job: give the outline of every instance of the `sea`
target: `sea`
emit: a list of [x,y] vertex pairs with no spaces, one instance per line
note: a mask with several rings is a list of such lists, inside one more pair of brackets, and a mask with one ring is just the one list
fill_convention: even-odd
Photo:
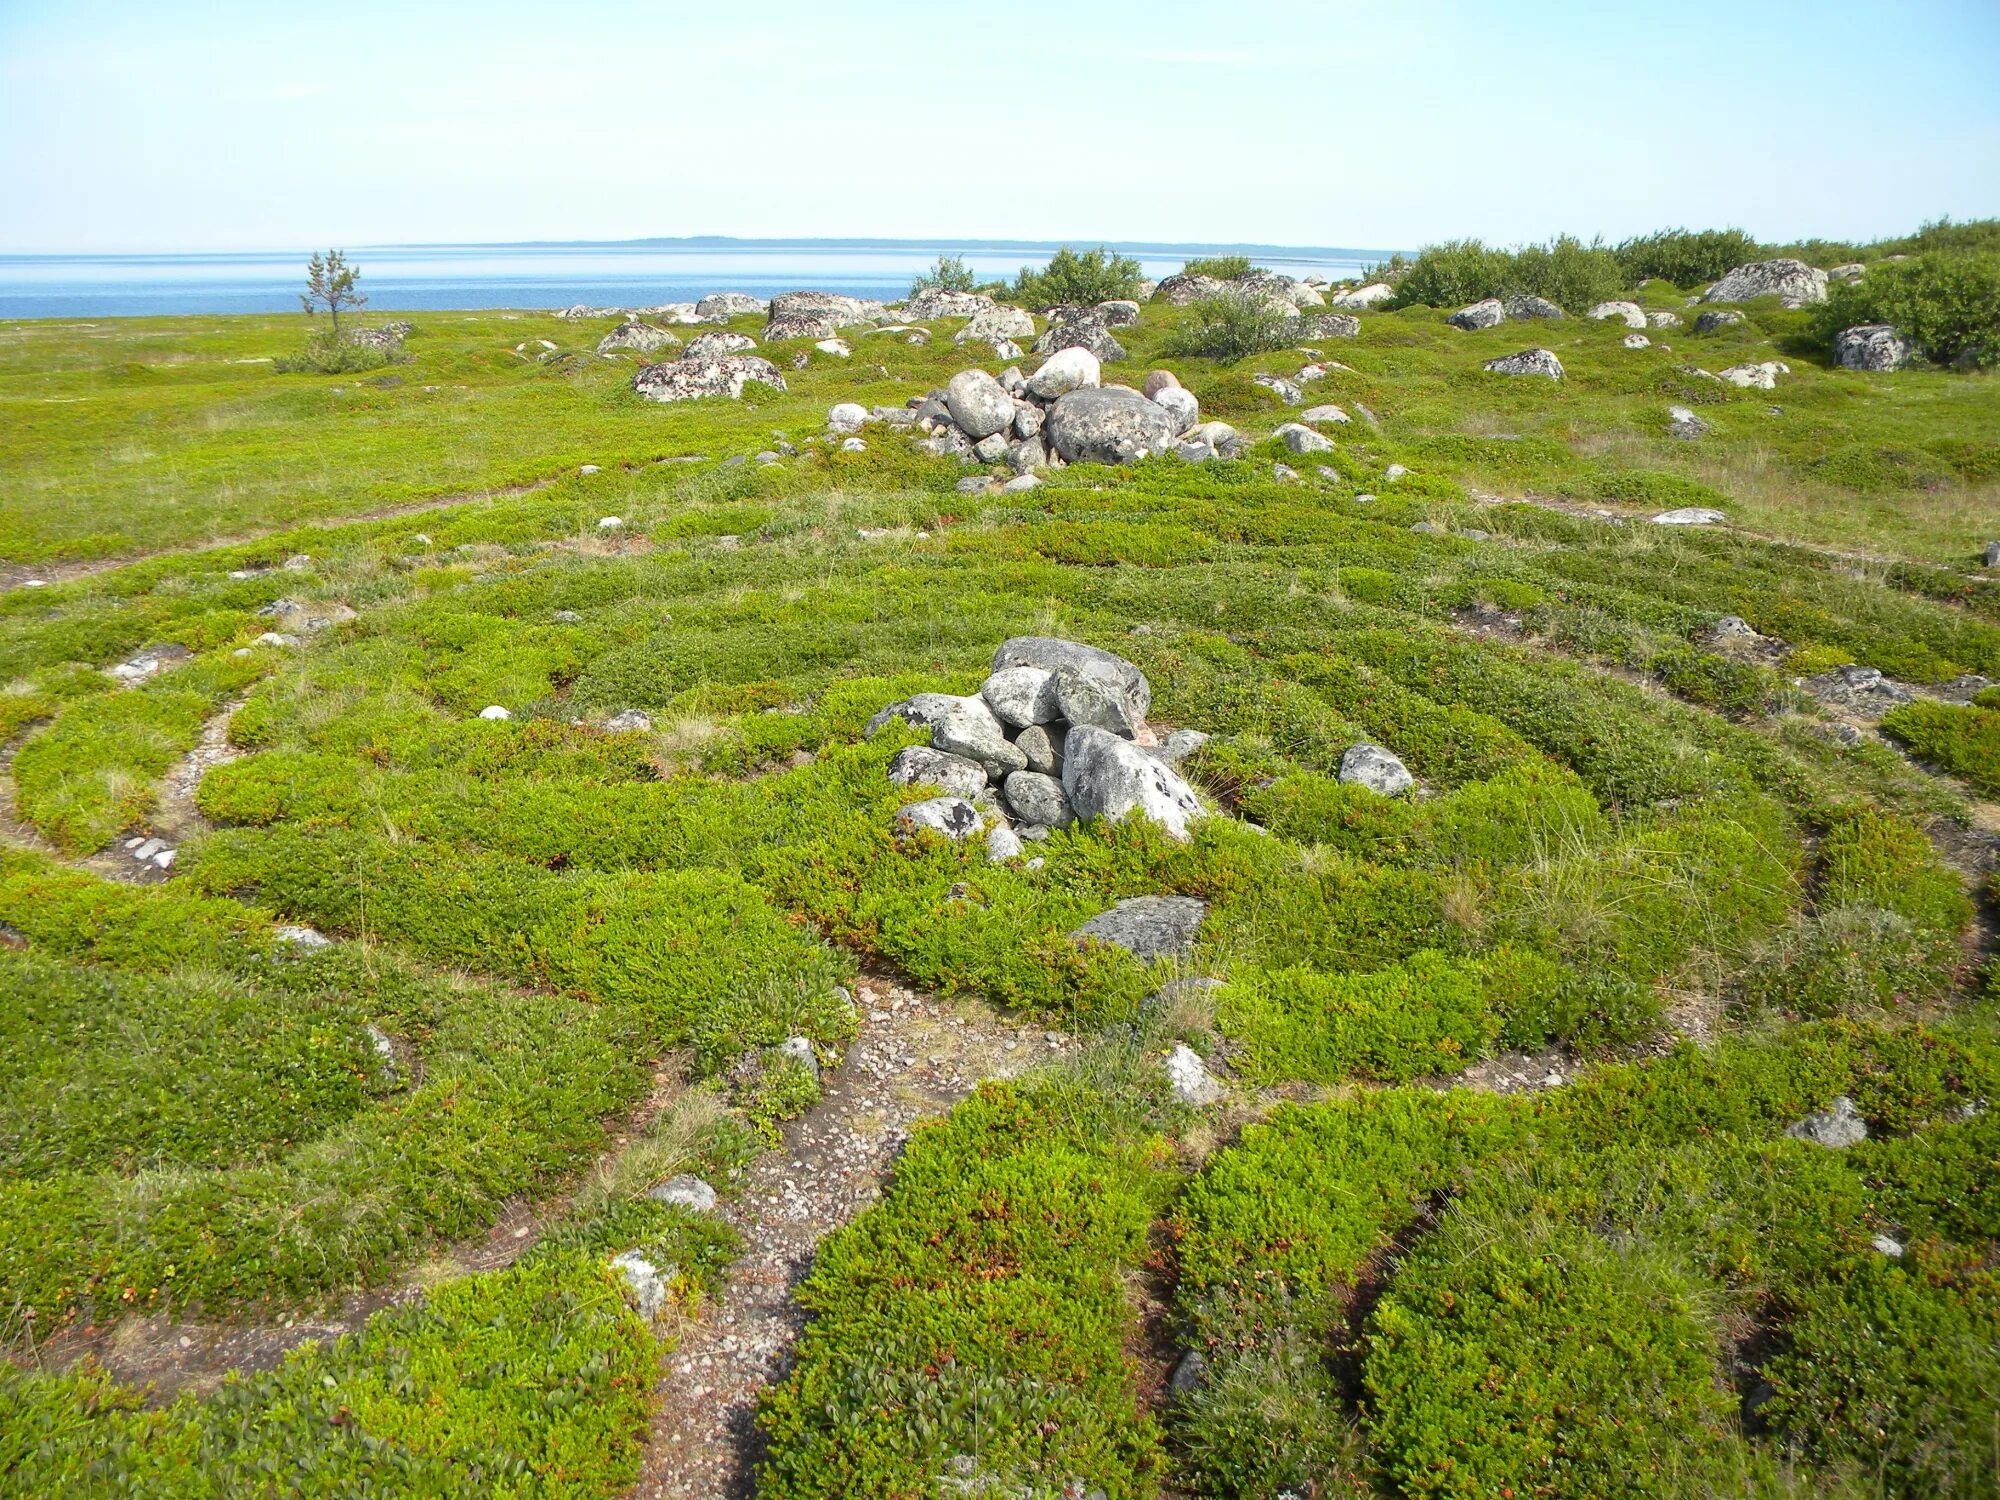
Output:
[[[1010,278],[1024,266],[1041,266],[1058,247],[1055,242],[812,239],[762,240],[710,237],[609,242],[359,246],[346,249],[372,313],[445,309],[554,309],[576,305],[635,307],[694,300],[714,290],[762,295],[809,288],[889,301],[906,293],[912,278],[942,255],[959,255],[981,280]],[[124,254],[0,254],[0,319],[58,318],[298,311],[308,250]],[[1113,243],[1109,248],[1138,260],[1149,277],[1169,275],[1197,256],[1239,254],[1282,274],[1341,280],[1387,258],[1389,251],[1285,246]]]

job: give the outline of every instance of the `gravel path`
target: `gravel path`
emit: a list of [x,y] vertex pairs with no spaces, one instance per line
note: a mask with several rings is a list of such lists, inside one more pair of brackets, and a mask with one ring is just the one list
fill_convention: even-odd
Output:
[[713,1500],[748,1495],[756,1454],[752,1422],[760,1390],[783,1373],[804,1320],[791,1295],[821,1238],[876,1200],[914,1123],[943,1113],[985,1079],[1011,1077],[1074,1046],[1060,1034],[1014,1025],[981,1005],[945,1001],[878,979],[864,979],[858,989],[860,1031],[838,1070],[827,1073],[822,1103],[786,1128],[783,1144],[748,1167],[742,1190],[723,1210],[745,1239],[745,1252],[730,1270],[722,1298],[684,1326],[665,1366],[647,1457],[633,1496],[646,1500]]

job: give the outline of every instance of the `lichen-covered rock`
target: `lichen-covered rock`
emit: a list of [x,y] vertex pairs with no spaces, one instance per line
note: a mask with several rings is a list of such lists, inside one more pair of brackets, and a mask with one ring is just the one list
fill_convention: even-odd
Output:
[[950,318],[970,319],[995,309],[997,305],[991,298],[981,294],[930,287],[910,296],[901,306],[901,316],[909,320],[926,321]]
[[1866,1123],[1859,1114],[1852,1098],[1842,1094],[1832,1099],[1824,1110],[1813,1112],[1787,1126],[1784,1132],[1786,1137],[1837,1150],[1861,1143],[1869,1137]]
[[718,292],[703,296],[694,306],[694,314],[703,320],[718,321],[741,315],[763,315],[769,312],[769,303],[764,299],[737,292]]
[[1199,401],[1194,394],[1178,386],[1173,386],[1162,390],[1150,398],[1173,418],[1175,436],[1186,433],[1200,421]]
[[1642,330],[1649,326],[1646,313],[1638,304],[1623,299],[1597,303],[1589,309],[1586,315],[1591,320],[1621,320],[1628,328]]
[[1726,368],[1719,373],[1719,379],[1740,388],[1768,390],[1774,389],[1779,375],[1789,373],[1789,367],[1779,361],[1766,361],[1752,364],[1740,364]]
[[857,433],[871,420],[868,409],[855,402],[841,402],[830,407],[827,414],[827,424],[829,429],[837,433]]
[[1554,352],[1541,348],[1534,348],[1484,362],[1483,368],[1489,372],[1512,376],[1538,376],[1560,381],[1563,377],[1563,367]]
[[843,295],[808,291],[792,291],[778,294],[770,300],[765,339],[822,339],[832,337],[843,328],[869,322],[869,315],[860,301]]
[[662,349],[679,348],[683,340],[667,330],[634,320],[621,323],[602,338],[596,347],[598,355],[607,355],[615,351],[628,349],[641,353],[653,353]]
[[1295,422],[1285,424],[1277,429],[1275,435],[1292,454],[1299,455],[1329,452],[1333,451],[1335,444],[1309,426]]
[[1376,282],[1353,289],[1340,292],[1329,299],[1331,305],[1337,308],[1357,310],[1366,310],[1380,306],[1394,299],[1395,290],[1385,283]]
[[713,1187],[700,1177],[690,1174],[680,1174],[669,1178],[649,1190],[646,1197],[669,1206],[685,1208],[698,1213],[712,1212],[716,1206],[717,1195]]
[[1300,414],[1300,421],[1313,424],[1348,425],[1351,420],[1348,414],[1337,405],[1323,404],[1311,408]]
[[955,842],[976,836],[984,830],[984,820],[975,806],[964,798],[946,796],[906,805],[897,811],[896,818],[899,830],[907,836],[928,830]]
[[1004,725],[981,696],[934,695],[945,701],[926,705],[932,715],[930,726],[932,748],[977,762],[994,778],[1026,766],[1026,756],[1006,738]]
[[988,672],[997,672],[1009,666],[1033,666],[1052,673],[1066,668],[1116,688],[1123,695],[1135,719],[1143,719],[1151,704],[1150,684],[1138,666],[1110,652],[1087,644],[1058,638],[1033,636],[1009,638],[995,650]]
[[756,341],[747,335],[727,330],[714,330],[696,336],[687,346],[684,358],[715,358],[750,352],[757,347]]
[[1213,1103],[1223,1097],[1224,1089],[1209,1073],[1201,1056],[1184,1043],[1177,1043],[1164,1061],[1163,1066],[1171,1091],[1181,1103],[1200,1108]]
[[1015,742],[1027,758],[1029,770],[1050,775],[1060,773],[1067,728],[1058,723],[1029,725],[1016,736]]
[[1384,796],[1395,796],[1415,785],[1415,779],[1396,755],[1384,747],[1375,744],[1363,743],[1351,746],[1344,752],[1339,767],[1337,779],[1341,783],[1359,785]]
[[1708,303],[1746,302],[1762,296],[1776,296],[1788,303],[1801,305],[1825,302],[1827,295],[1827,273],[1794,258],[1778,258],[1768,261],[1748,264],[1731,270],[1704,293],[1701,300]]
[[1635,350],[1649,347],[1651,342],[1645,334],[1637,333],[1628,333],[1623,338],[1621,342],[1626,349]]
[[1064,666],[1052,673],[1052,685],[1057,699],[1060,719],[1072,728],[1084,725],[1102,728],[1127,739],[1135,739],[1144,717],[1134,713],[1127,695],[1121,686]]
[[1743,323],[1746,317],[1743,313],[1734,309],[1711,309],[1698,314],[1692,327],[1695,333],[1702,334],[1713,332],[1721,328]]
[[973,798],[986,788],[989,779],[986,769],[981,763],[962,756],[941,751],[931,746],[906,746],[892,758],[886,770],[887,777],[893,783],[905,785],[930,785],[956,797]]
[[1072,726],[1066,738],[1062,785],[1079,818],[1103,817],[1115,821],[1137,814],[1157,823],[1173,837],[1187,839],[1191,823],[1205,814],[1196,795],[1175,771],[1128,740],[1094,726]]
[[714,358],[686,358],[642,367],[633,375],[632,388],[640,395],[657,402],[673,402],[714,397],[740,399],[747,384],[760,384],[782,393],[787,389],[784,378],[770,361],[756,356],[727,356]]
[[1127,299],[1112,299],[1095,304],[1094,310],[1108,327],[1114,328],[1138,325],[1142,316],[1138,302]]
[[1725,513],[1709,507],[1682,507],[1657,514],[1651,518],[1653,524],[1667,526],[1702,526],[1722,523],[1728,519]]
[[1025,824],[1042,827],[1066,827],[1075,820],[1075,813],[1060,781],[1049,773],[1030,769],[1009,773],[1003,787],[1006,804]]
[[1168,451],[1178,435],[1172,415],[1136,391],[1122,388],[1079,388],[1062,395],[1050,410],[1047,431],[1050,445],[1068,463],[1126,464]]
[[1562,320],[1565,316],[1563,310],[1554,303],[1540,297],[1529,294],[1515,294],[1504,299],[1503,305],[1508,317],[1513,320]]
[[1143,961],[1189,956],[1206,913],[1206,904],[1197,898],[1181,896],[1148,896],[1126,899],[1080,925],[1070,936],[1077,943],[1100,942],[1123,949]]
[[994,377],[982,369],[969,369],[954,375],[946,385],[945,400],[953,422],[975,444],[982,439],[1004,432],[1012,426],[1015,412],[1013,399]]
[[1497,298],[1487,298],[1461,308],[1445,320],[1449,325],[1468,331],[1477,331],[1496,326],[1505,321],[1507,316],[1504,304]]
[[1681,327],[1684,321],[1679,314],[1671,311],[1659,310],[1646,313],[1646,325],[1655,329]]
[[1035,333],[1035,324],[1032,315],[1022,309],[999,304],[992,304],[972,315],[971,319],[954,337],[954,342],[961,345],[976,342],[995,344],[1018,339],[1032,339]]
[[1252,383],[1269,390],[1287,405],[1302,405],[1305,399],[1303,391],[1297,383],[1287,378],[1263,373],[1252,375]]
[[980,695],[1003,723],[1018,728],[1054,722],[1062,717],[1054,672],[1041,667],[1021,665],[1005,667],[991,673],[980,688]]
[[1154,294],[1155,298],[1177,306],[1183,306],[1221,296],[1227,290],[1228,282],[1203,275],[1183,274],[1169,276],[1160,281]]
[[1305,315],[1301,320],[1298,330],[1299,337],[1311,339],[1324,338],[1353,338],[1359,335],[1361,327],[1360,319],[1350,314],[1336,313]]
[[1051,354],[1074,347],[1087,349],[1101,361],[1123,360],[1127,352],[1112,335],[1103,315],[1092,309],[1062,309],[1052,312],[1050,325],[1031,345],[1032,353]]
[[1710,424],[1699,417],[1690,408],[1676,405],[1669,407],[1669,435],[1678,439],[1692,441],[1707,435],[1711,430]]
[[1850,369],[1886,372],[1900,369],[1910,361],[1915,351],[1911,342],[1899,334],[1893,326],[1885,324],[1868,324],[1847,328],[1838,334],[1835,343],[1836,360],[1842,366]]
[[645,1321],[650,1323],[656,1320],[664,1309],[667,1298],[667,1281],[660,1268],[646,1257],[635,1251],[627,1251],[611,1259],[610,1265],[622,1278],[636,1310]]

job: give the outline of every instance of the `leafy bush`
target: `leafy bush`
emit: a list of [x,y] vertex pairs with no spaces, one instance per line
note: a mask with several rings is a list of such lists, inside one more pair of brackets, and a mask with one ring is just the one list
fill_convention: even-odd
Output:
[[1762,249],[1750,235],[1739,229],[1693,231],[1677,228],[1629,238],[1618,244],[1613,252],[1628,285],[1636,286],[1650,279],[1660,279],[1684,289],[1713,282],[1735,267],[1762,259]]
[[968,269],[962,256],[948,256],[940,255],[929,270],[920,273],[913,278],[909,295],[914,296],[928,290],[972,293],[978,284],[974,273]]
[[394,362],[391,352],[383,348],[360,344],[330,330],[314,328],[301,351],[274,359],[273,368],[280,373],[349,374],[380,368]]
[[1940,364],[1981,369],[2000,367],[2000,250],[1974,253],[1928,253],[1909,260],[1876,264],[1859,280],[1838,285],[1812,318],[1812,335],[1829,351],[1841,330],[1861,324],[1891,324],[1926,357]]
[[1617,296],[1628,282],[1615,254],[1599,241],[1586,243],[1565,234],[1545,245],[1527,245],[1513,251],[1491,248],[1476,240],[1450,241],[1423,249],[1396,285],[1398,307],[1420,304],[1436,307],[1455,306],[1492,297],[1522,294],[1542,297],[1575,314],[1598,302]]
[[1254,268],[1248,256],[1233,255],[1192,259],[1185,262],[1181,274],[1189,276],[1203,276],[1224,281],[1232,281],[1249,273]]
[[1188,318],[1168,335],[1161,352],[1171,357],[1203,357],[1226,363],[1289,346],[1295,340],[1297,319],[1286,319],[1269,299],[1236,290],[1195,303]]
[[1110,252],[1105,247],[1079,252],[1066,245],[1058,250],[1045,268],[1022,267],[1013,289],[1014,298],[1037,311],[1061,304],[1092,304],[1107,300],[1132,298],[1136,295],[1143,271],[1137,260]]
[[1882,730],[1907,746],[1913,755],[1944,770],[1963,777],[1983,792],[2000,795],[2000,704],[1962,706],[1919,700],[1890,710],[1881,721]]
[[1454,307],[1500,294],[1513,262],[1507,251],[1489,248],[1476,238],[1445,242],[1422,249],[1396,284],[1395,306],[1427,305],[1434,307]]

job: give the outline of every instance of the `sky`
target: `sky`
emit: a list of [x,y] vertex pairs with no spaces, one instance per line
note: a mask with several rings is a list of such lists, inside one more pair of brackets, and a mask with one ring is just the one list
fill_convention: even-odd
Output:
[[1666,225],[1740,226],[1765,239],[1884,237],[1934,218],[2000,216],[2000,0],[1673,0],[1668,5],[1619,0],[1016,0],[981,6],[942,0],[565,0],[561,5],[360,0],[0,0],[0,252],[210,250],[698,235],[924,237],[1234,242],[1391,249],[1468,235],[1511,244],[1565,232],[1615,239]]

